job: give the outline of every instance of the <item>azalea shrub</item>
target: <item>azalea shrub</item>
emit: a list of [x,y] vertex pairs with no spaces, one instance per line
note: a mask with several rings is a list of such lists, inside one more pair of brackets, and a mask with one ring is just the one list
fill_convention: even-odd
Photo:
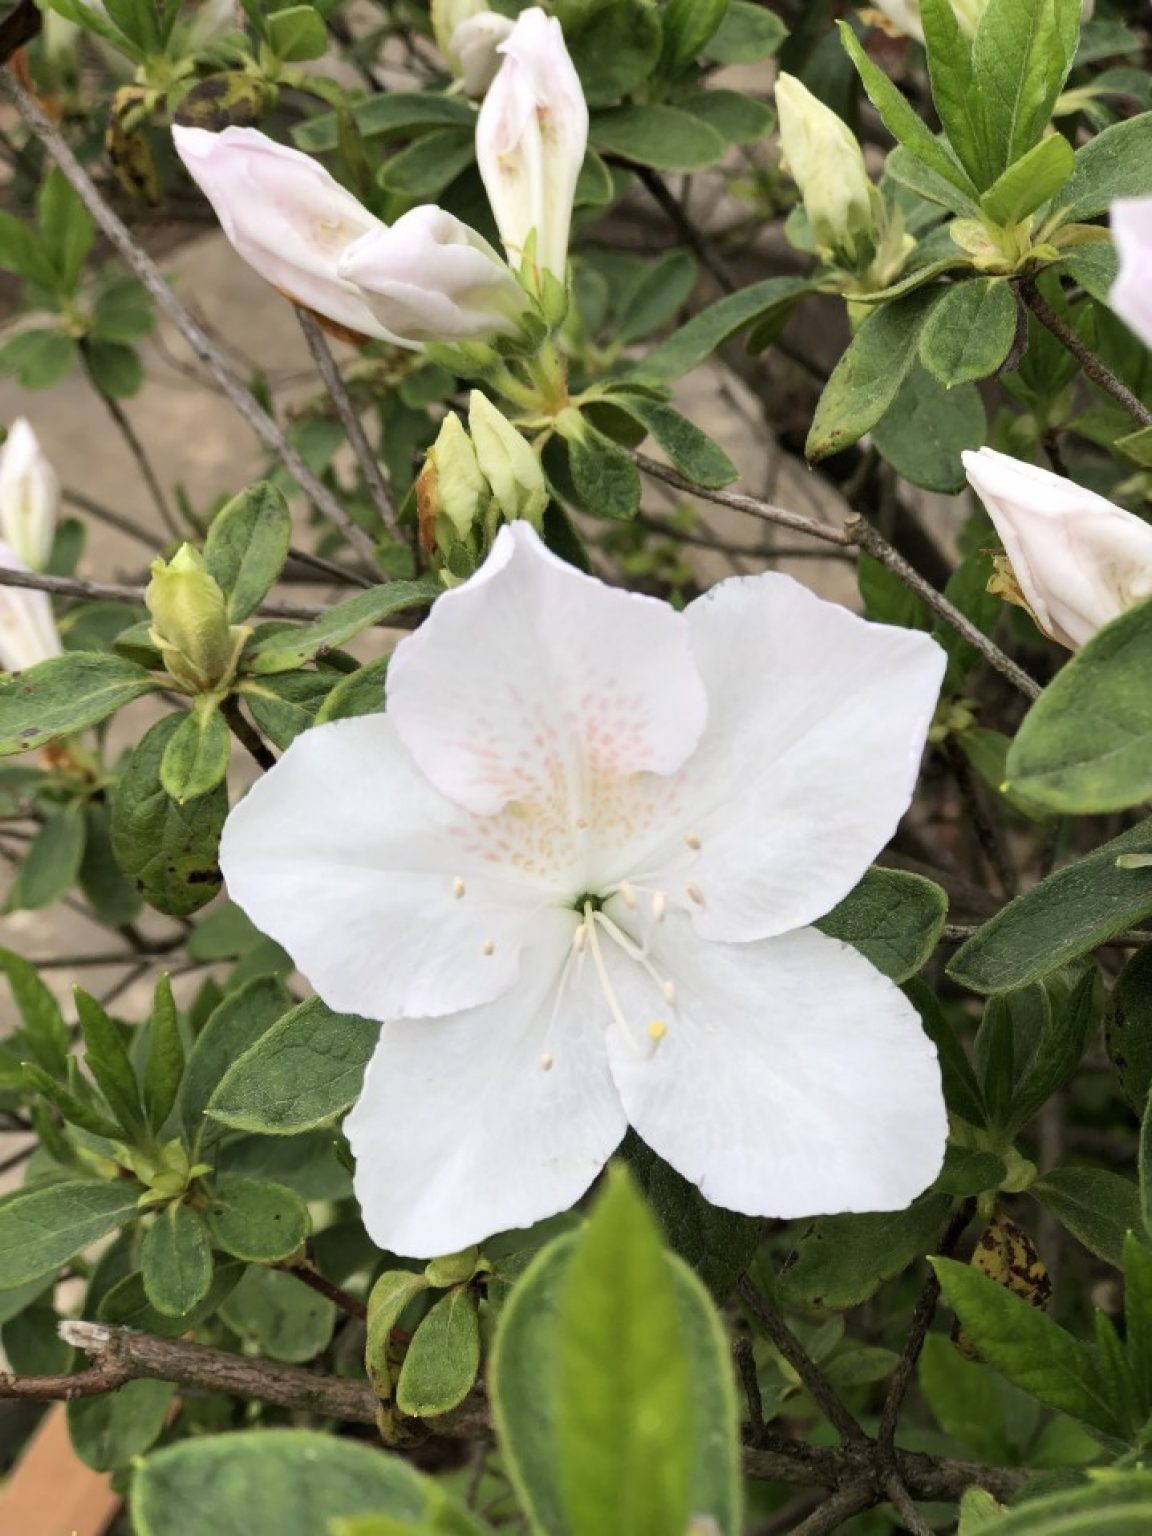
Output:
[[[0,839],[9,914],[44,913],[56,949],[5,939],[0,1084],[0,1329],[5,1463],[16,1459],[44,1403],[64,1403],[73,1451],[123,1495],[119,1536],[722,1536],[884,1532],[1067,1536],[1152,1530],[1152,599],[1152,14],[1117,0],[550,0],[320,0],[21,0],[0,23],[6,324],[0,366],[21,399],[0,452]],[[255,433],[264,475],[199,503],[140,441],[152,347],[175,340]],[[246,373],[172,282],[158,224],[213,230],[231,272],[252,268],[313,366],[303,402]],[[96,502],[44,448],[57,385],[89,387],[140,470],[153,521]],[[735,465],[738,414],[793,472],[765,487]],[[130,533],[147,564],[112,571],[86,543],[101,521]],[[100,955],[69,954],[74,914],[108,933]],[[96,965],[122,978],[102,991],[68,985]]]

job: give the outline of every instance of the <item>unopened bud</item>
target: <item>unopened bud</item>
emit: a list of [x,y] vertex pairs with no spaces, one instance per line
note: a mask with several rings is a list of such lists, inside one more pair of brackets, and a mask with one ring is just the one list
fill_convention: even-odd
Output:
[[424,1276],[430,1285],[439,1288],[447,1288],[464,1283],[471,1279],[477,1270],[480,1256],[476,1245],[459,1252],[431,1260],[425,1267]]
[[481,392],[471,391],[469,410],[469,425],[479,467],[491,486],[496,503],[506,519],[524,518],[539,529],[549,498],[549,493],[539,458],[523,436]]
[[189,692],[214,692],[226,686],[233,676],[238,658],[250,631],[246,627],[229,625],[226,599],[221,588],[207,570],[202,555],[185,543],[169,563],[159,560],[152,565],[152,579],[144,597],[153,621],[149,636],[161,652],[168,672]]
[[46,568],[52,550],[60,501],[60,483],[29,422],[21,417],[13,423],[0,456],[0,533],[15,553],[30,569],[38,571]]
[[781,142],[787,167],[798,186],[816,245],[824,255],[839,255],[854,263],[861,260],[875,240],[879,211],[879,197],[868,176],[860,145],[842,118],[816,98],[797,78],[783,73],[777,81],[775,93],[779,114]]
[[417,499],[421,544],[429,554],[439,548],[446,556],[453,544],[469,541],[491,502],[491,489],[480,467],[474,447],[458,416],[452,413],[445,417],[436,441],[429,450],[417,483]]

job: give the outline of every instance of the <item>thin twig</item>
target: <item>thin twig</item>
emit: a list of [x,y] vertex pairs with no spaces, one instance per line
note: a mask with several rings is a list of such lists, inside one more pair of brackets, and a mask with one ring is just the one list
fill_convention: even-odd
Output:
[[347,1314],[362,1321],[367,1319],[367,1308],[364,1303],[321,1274],[310,1261],[286,1263],[280,1267],[317,1293],[330,1301]]
[[394,538],[400,538],[396,505],[381,466],[367,439],[361,419],[352,401],[323,331],[309,311],[296,306],[297,317],[310,352],[335,408],[377,510],[386,528]]
[[82,342],[80,349],[85,373],[97,397],[101,400],[135,462],[165,528],[173,540],[182,538],[181,530],[169,505],[158,476],[143,444],[121,403],[101,385],[92,368],[89,351]]
[[334,580],[367,588],[375,584],[371,576],[363,572],[353,570],[308,551],[292,546],[289,550],[289,559],[293,561],[322,573]]
[[911,1536],[934,1536],[933,1530],[924,1519],[897,1473],[893,1472],[885,1481],[885,1488],[902,1522]]
[[793,1528],[791,1536],[827,1536],[854,1515],[873,1507],[879,1500],[870,1480],[864,1479],[839,1488],[808,1517]]
[[64,139],[9,68],[0,70],[0,95],[10,101],[29,131],[40,141],[48,155],[55,161],[105,235],[200,358],[226,396],[270,450],[279,457],[304,492],[324,515],[337,525],[360,556],[375,565],[375,544],[311,470],[282,430],[229,365],[224,356],[166,282],[156,263],[134,240],[129,230],[106,202]]
[[224,700],[220,707],[221,714],[235,737],[261,769],[266,772],[275,767],[277,759],[254,726],[245,716],[235,695],[231,695]]
[[773,1345],[795,1371],[808,1394],[846,1442],[861,1442],[867,1439],[859,1423],[843,1403],[827,1378],[776,1310],[746,1275],[739,1283],[739,1294]]
[[744,1333],[736,1338],[733,1348],[734,1359],[748,1409],[748,1438],[752,1444],[760,1445],[766,1428],[763,1411],[763,1404],[751,1339]]
[[138,542],[154,554],[156,550],[156,536],[119,512],[100,503],[85,493],[66,486],[62,492],[62,501],[105,523]]
[[1075,357],[1085,375],[1113,398],[1143,427],[1152,426],[1152,412],[1122,381],[1097,354],[1093,352],[1050,306],[1031,279],[1025,279],[1020,285],[1021,296],[1040,322],[1056,337],[1070,354]]

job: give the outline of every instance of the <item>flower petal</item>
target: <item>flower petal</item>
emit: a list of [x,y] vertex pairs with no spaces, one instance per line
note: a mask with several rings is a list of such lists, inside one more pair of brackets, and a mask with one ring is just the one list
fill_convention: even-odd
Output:
[[330,1008],[376,1019],[444,1014],[495,999],[515,981],[530,911],[540,896],[529,883],[495,877],[468,852],[471,817],[444,799],[421,778],[386,716],[376,715],[325,724],[302,734],[229,816],[222,841],[221,860],[230,895],[263,931],[280,942]]
[[487,561],[474,578],[439,598],[425,624],[398,646],[388,673],[388,706],[401,740],[432,783],[455,802],[479,813],[493,813],[513,801],[553,807],[557,826],[570,824],[569,811],[583,814],[601,785],[644,770],[668,775],[680,766],[697,744],[706,714],[704,687],[692,658],[684,619],[663,602],[609,588],[552,555],[526,521],[503,527]]
[[689,889],[696,930],[705,938],[749,942],[805,926],[829,910],[850,891],[892,836],[911,798],[946,662],[942,649],[925,634],[867,622],[780,574],[728,580],[691,605],[686,614],[696,659],[708,690],[708,724],[699,748],[678,779],[681,836],[648,856],[649,881],[664,888],[675,906]]
[[1120,258],[1119,274],[1109,296],[1112,308],[1147,346],[1152,346],[1152,198],[1118,199],[1111,207],[1111,230]]
[[902,1208],[932,1182],[942,1162],[948,1127],[936,1054],[913,1008],[900,991],[851,948],[810,928],[752,945],[713,944],[695,937],[686,918],[671,916],[650,951],[655,969],[675,982],[677,1000],[671,1009],[651,978],[619,949],[605,945],[605,956],[623,1013],[641,1026],[656,1016],[668,1029],[652,1056],[643,1060],[617,1029],[609,1033],[609,1060],[631,1124],[648,1144],[715,1204],[753,1215],[782,1217]]
[[[627,1122],[608,1068],[603,1032],[596,1018],[594,976],[572,956],[576,913],[552,910],[536,918],[517,986],[496,1003],[443,1018],[385,1024],[358,1103],[344,1123],[356,1160],[355,1188],[368,1234],[384,1250],[421,1258],[454,1252],[497,1232],[526,1226],[569,1207],[583,1194],[622,1138]],[[546,1049],[554,1058],[549,1071],[540,1065]]]

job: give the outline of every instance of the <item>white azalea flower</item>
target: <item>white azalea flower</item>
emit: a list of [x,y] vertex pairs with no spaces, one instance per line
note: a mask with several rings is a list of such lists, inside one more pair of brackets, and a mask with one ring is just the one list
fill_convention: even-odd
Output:
[[357,1161],[356,1189],[368,1230],[382,1248],[421,1257],[450,1251],[567,1208],[586,1190],[629,1126],[715,1203],[748,1213],[779,1216],[903,1207],[934,1178],[943,1156],[946,1120],[935,1053],[904,995],[855,951],[808,926],[850,891],[891,836],[911,796],[945,661],[924,634],[869,624],[778,574],[727,581],[681,613],[653,599],[608,588],[552,556],[525,522],[506,526],[477,576],[439,599],[425,625],[397,648],[388,673],[388,713],[332,723],[304,733],[229,817],[221,857],[232,897],[287,950],[330,1007],[385,1021],[359,1102],[345,1124]]
[[[0,672],[18,672],[61,654],[62,649],[49,596],[45,591],[0,585]],[[9,545],[0,541],[0,569],[27,572],[28,567]]]
[[1110,221],[1112,236],[1119,254],[1119,273],[1109,296],[1112,308],[1146,345],[1152,347],[1152,198],[1119,199],[1112,204]]

